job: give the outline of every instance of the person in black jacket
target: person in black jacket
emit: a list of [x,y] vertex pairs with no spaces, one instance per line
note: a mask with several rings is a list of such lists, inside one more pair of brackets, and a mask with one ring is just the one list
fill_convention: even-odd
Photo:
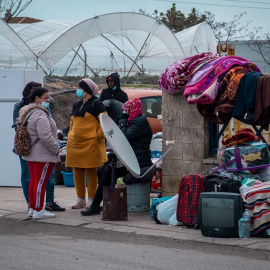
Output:
[[[121,115],[118,123],[119,127],[129,142],[135,154],[141,169],[142,174],[147,171],[152,164],[151,157],[150,145],[152,137],[152,131],[149,123],[146,117],[142,112],[142,107],[140,99],[136,98],[132,100],[130,100],[123,104],[122,108],[124,111]],[[112,157],[108,156],[109,161],[99,168],[97,174],[98,174],[99,184],[91,207],[87,208],[86,211],[81,211],[82,216],[88,216],[100,214],[100,204],[103,199],[103,187],[111,185],[111,169],[110,164],[112,160]],[[131,174],[125,167],[117,168],[116,174],[116,178],[123,177],[124,184],[131,184],[136,182],[145,183],[150,182],[152,178],[155,173],[155,168],[151,169],[143,178],[136,180]]]
[[117,124],[120,117],[123,112],[122,105],[123,107],[123,103],[116,100],[115,100],[109,99],[111,100],[105,100],[102,102],[105,107],[108,114],[113,121]]
[[106,83],[107,81],[108,88],[102,90],[99,100],[102,101],[110,99],[114,99],[123,103],[126,103],[124,102],[128,101],[128,97],[126,93],[120,88],[120,79],[118,73],[112,73],[112,74],[106,78]]

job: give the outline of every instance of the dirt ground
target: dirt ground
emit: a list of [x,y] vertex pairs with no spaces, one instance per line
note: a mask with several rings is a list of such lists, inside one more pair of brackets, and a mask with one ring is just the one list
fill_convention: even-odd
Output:
[[[75,93],[75,90],[77,87],[78,80],[69,82],[70,81],[62,81],[48,81],[44,83],[44,87],[50,91],[51,95],[55,101],[54,118],[56,122],[58,129],[63,130],[69,126],[70,119],[70,115],[72,111],[73,106],[76,100],[78,99]],[[97,84],[100,90],[107,88],[106,82],[101,84]],[[123,90],[124,88],[133,89],[131,88],[138,89],[132,85],[129,87],[121,87]],[[155,89],[153,88],[142,88],[145,89]]]

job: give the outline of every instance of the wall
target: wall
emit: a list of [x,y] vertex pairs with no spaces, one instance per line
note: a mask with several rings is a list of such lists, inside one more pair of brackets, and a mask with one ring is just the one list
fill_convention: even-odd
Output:
[[[260,54],[250,49],[245,43],[245,41],[233,41],[235,42],[230,42],[230,44],[235,46],[235,55],[238,56],[242,57],[251,61],[258,65],[259,67],[262,71],[262,73],[270,74],[270,65],[269,65],[265,62]],[[267,45],[269,50],[270,49],[269,44],[266,40],[265,45],[266,47]]]
[[199,113],[196,106],[188,104],[182,94],[172,95],[162,93],[163,104],[162,113],[163,137],[163,154],[168,148],[164,142],[174,140],[175,142],[171,151],[163,158],[162,171],[162,186],[163,196],[172,196],[178,193],[178,189],[181,177],[185,175],[207,173],[211,168],[216,166],[216,158],[214,157],[209,159],[208,148],[209,150],[209,139],[208,122]]

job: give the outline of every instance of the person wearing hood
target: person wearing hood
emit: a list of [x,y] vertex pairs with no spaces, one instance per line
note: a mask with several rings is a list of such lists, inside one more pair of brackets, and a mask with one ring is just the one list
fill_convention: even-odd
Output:
[[[68,135],[66,159],[65,166],[73,168],[75,188],[77,195],[77,202],[70,208],[75,209],[83,208],[91,206],[94,197],[96,192],[98,182],[97,173],[97,168],[103,165],[103,163],[107,161],[107,157],[105,143],[105,137],[99,121],[99,113],[106,113],[106,109],[100,100],[97,99],[96,95],[99,89],[97,85],[90,79],[84,78],[78,82],[78,88],[76,91],[76,95],[81,99],[74,104],[71,116],[70,127]],[[86,187],[85,174],[87,177],[87,182],[88,202],[87,204],[85,199]]]
[[[14,105],[13,116],[13,123],[16,131],[17,129],[16,122],[19,116],[19,113],[22,108],[30,103],[30,96],[33,91],[37,88],[42,86],[41,83],[36,82],[32,81],[25,85],[24,89],[22,93],[22,99]],[[47,183],[46,188],[46,204],[45,208],[49,211],[65,211],[65,208],[60,207],[54,200],[55,179],[54,175],[54,171],[53,171]],[[27,203],[29,206],[29,192],[28,192],[30,180],[30,174],[28,166],[27,161],[23,160],[21,156],[19,156],[21,169],[21,183],[24,196]],[[54,108],[55,101],[50,95],[49,100],[49,105],[47,109],[50,113],[53,118]]]
[[120,80],[119,76],[117,72],[113,73],[106,78],[106,82],[108,86],[108,88],[102,90],[100,97],[100,101],[108,100],[109,99],[113,99],[118,101],[124,103],[127,101],[128,101],[128,97],[126,93],[120,88]]
[[35,219],[48,218],[56,216],[43,208],[46,185],[53,170],[55,163],[60,162],[60,148],[58,143],[57,128],[55,122],[47,109],[49,106],[50,95],[48,90],[42,87],[37,87],[31,94],[29,98],[30,104],[20,109],[18,123],[25,123],[27,120],[27,128],[31,141],[31,150],[30,154],[26,156],[22,156],[23,160],[27,161],[30,173],[29,196],[29,210],[28,215]]

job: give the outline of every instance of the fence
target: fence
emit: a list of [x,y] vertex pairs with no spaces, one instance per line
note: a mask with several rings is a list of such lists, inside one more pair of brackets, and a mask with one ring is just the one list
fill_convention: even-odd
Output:
[[46,75],[53,76],[86,76],[95,77],[106,76],[114,72],[118,72],[121,77],[127,77],[134,76],[134,74],[145,74],[151,76],[156,76],[161,74],[164,70],[164,69],[175,61],[174,59],[166,56],[145,57],[143,58],[139,57],[136,61],[126,56],[116,55],[117,56],[103,55],[88,55],[84,58],[71,52],[54,65],[52,69],[48,69],[41,61],[29,60],[25,57],[21,55],[20,56],[8,57],[0,53],[0,68],[11,69],[24,69],[31,70],[42,69]]

